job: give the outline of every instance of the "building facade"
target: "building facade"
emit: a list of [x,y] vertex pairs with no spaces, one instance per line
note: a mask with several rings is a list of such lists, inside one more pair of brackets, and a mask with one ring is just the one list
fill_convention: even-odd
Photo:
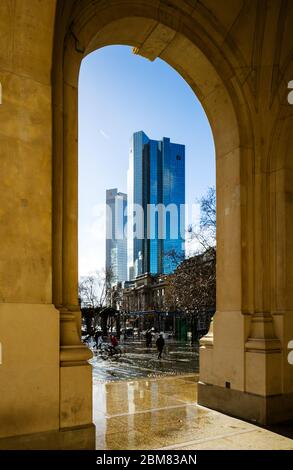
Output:
[[126,232],[127,214],[127,195],[118,191],[117,188],[106,190],[106,272],[111,273],[110,277],[112,285],[118,282],[124,282],[127,278],[127,236]]
[[169,138],[165,138],[161,141],[152,140],[141,130],[133,134],[130,148],[128,182],[128,257],[129,280],[133,279],[144,273],[159,274],[169,274],[176,268],[178,261],[183,259],[185,251],[184,244],[185,219],[184,215],[185,195],[185,145],[171,143]]
[[125,331],[134,327],[140,335],[146,329],[152,328],[156,331],[167,331],[175,335],[175,330],[176,320],[181,315],[177,312],[168,312],[165,307],[164,296],[165,298],[165,290],[168,283],[168,275],[160,275],[154,276],[147,273],[139,276],[134,280],[113,286],[111,290],[111,307],[117,311],[120,315],[121,324]]
[[135,280],[116,284],[110,289],[110,306],[118,315],[120,325],[126,334],[130,331],[135,329],[138,336],[142,335],[146,330],[151,328],[157,332],[163,332],[179,340],[198,339],[208,332],[211,319],[214,313],[215,309],[207,309],[195,318],[185,313],[181,310],[175,307],[170,308],[169,302],[166,297],[166,293],[169,289],[170,279],[173,275],[158,275],[154,276],[148,273],[138,276]]

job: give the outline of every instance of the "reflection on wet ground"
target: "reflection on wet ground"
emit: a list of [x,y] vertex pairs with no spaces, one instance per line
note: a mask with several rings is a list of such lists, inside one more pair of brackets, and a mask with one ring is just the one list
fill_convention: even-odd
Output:
[[94,379],[94,421],[96,425],[96,443],[97,449],[105,450],[152,449],[179,449],[183,450],[196,449],[293,449],[293,440],[287,438],[245,422],[197,405],[197,386],[198,376],[193,374],[174,376],[108,382],[103,383]]
[[94,357],[92,360],[94,381],[113,381],[146,377],[155,377],[167,375],[175,375],[193,373],[198,371],[199,364],[198,347],[193,346],[189,343],[168,340],[166,344],[162,359],[158,361],[156,347],[147,348],[144,341],[131,341],[120,345],[122,352],[122,356],[117,361],[115,358],[103,360],[94,349]]
[[188,343],[167,341],[163,359],[158,361],[155,347],[148,349],[143,341],[131,341],[121,346],[123,351],[122,357],[118,361],[114,359],[103,360],[96,352],[92,360],[94,392],[94,417],[97,433],[97,449],[120,449],[268,449],[293,449],[293,440],[206,408],[197,405],[198,357],[198,348],[192,346]]

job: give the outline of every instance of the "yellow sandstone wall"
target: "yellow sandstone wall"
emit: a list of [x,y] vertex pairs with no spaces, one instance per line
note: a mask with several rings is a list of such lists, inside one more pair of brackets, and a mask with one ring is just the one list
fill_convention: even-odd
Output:
[[0,228],[0,340],[2,347],[2,363],[0,367],[0,437],[44,431],[59,428],[59,313],[52,305],[52,119],[51,92],[51,70],[55,7],[55,1],[45,0],[16,1],[2,0],[0,4],[0,79],[2,86],[2,103],[0,107],[0,185],[1,191]]

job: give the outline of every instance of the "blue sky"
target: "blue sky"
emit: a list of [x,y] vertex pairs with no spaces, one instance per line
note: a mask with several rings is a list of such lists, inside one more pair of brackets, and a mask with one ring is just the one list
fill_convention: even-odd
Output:
[[190,205],[206,192],[207,188],[215,184],[215,162],[213,136],[205,112],[191,88],[176,71],[160,59],[151,62],[144,58],[133,54],[130,47],[122,46],[109,46],[93,52],[82,61],[79,79],[79,275],[84,275],[103,268],[105,263],[105,223],[101,207],[105,203],[105,190],[116,187],[123,192],[127,192],[127,177],[129,142],[133,132],[142,130],[152,139],[160,140],[164,137],[170,137],[172,142],[186,144],[186,203]]

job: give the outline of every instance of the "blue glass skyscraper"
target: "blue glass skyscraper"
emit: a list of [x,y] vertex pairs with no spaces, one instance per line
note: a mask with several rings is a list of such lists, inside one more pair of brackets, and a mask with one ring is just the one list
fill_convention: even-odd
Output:
[[165,138],[161,141],[152,140],[141,130],[133,134],[130,149],[128,183],[128,257],[129,279],[146,272],[153,274],[163,273],[170,274],[184,257],[185,251],[184,245],[185,217],[185,145],[171,143],[169,138]]
[[117,188],[106,190],[106,272],[111,273],[111,284],[113,285],[119,282],[127,281],[127,236],[126,232],[127,214],[127,195],[118,191]]

